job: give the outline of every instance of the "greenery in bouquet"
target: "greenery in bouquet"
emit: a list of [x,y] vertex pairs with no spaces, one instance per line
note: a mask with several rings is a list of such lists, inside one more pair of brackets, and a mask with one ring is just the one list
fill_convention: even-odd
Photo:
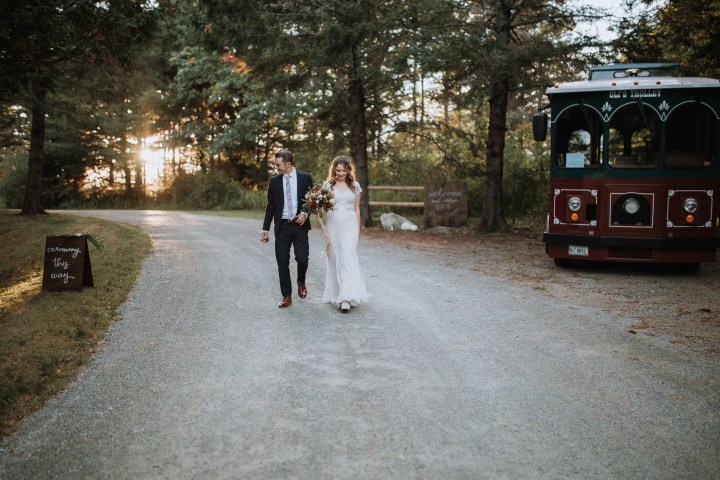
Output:
[[319,215],[332,209],[334,205],[334,196],[331,190],[322,185],[316,185],[309,188],[303,199],[304,210],[311,214]]

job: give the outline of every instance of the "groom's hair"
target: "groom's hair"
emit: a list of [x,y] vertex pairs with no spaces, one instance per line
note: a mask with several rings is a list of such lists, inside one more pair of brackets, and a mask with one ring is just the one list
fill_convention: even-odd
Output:
[[289,163],[294,164],[294,158],[292,154],[289,150],[280,150],[275,153],[275,158],[282,158],[285,163]]

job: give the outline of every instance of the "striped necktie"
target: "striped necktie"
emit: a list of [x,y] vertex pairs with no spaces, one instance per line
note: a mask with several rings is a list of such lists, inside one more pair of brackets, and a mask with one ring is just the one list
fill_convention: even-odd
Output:
[[290,180],[291,175],[285,175],[285,202],[286,218],[291,219],[294,217],[293,206],[292,194],[292,190]]

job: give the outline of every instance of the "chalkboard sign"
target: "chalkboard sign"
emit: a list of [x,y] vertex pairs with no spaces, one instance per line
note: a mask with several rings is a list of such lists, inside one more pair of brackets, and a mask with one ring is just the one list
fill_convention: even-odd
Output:
[[436,183],[425,184],[424,217],[426,227],[444,226],[449,227],[459,227],[467,224],[468,214],[468,209],[467,186],[464,182],[458,181],[453,181],[442,184]]
[[57,291],[71,290],[80,291],[84,287],[94,287],[87,238],[81,235],[74,236],[50,236],[46,237],[42,290]]

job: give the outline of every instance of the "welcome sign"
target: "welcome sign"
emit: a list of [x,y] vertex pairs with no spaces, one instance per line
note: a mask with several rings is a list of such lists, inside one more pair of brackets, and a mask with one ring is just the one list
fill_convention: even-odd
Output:
[[425,199],[424,204],[425,214],[424,218],[426,227],[444,226],[451,227],[459,227],[467,224],[468,212],[467,185],[463,182],[457,181],[453,181],[442,184],[436,183],[425,184]]

